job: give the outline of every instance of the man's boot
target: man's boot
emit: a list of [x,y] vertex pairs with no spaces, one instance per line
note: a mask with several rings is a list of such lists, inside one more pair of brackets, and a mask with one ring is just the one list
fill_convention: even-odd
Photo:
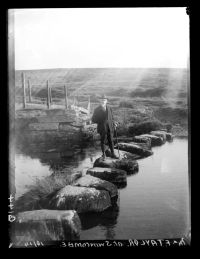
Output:
[[106,158],[105,151],[102,155],[102,159],[104,162]]
[[111,153],[111,158],[118,159],[119,157],[114,154],[116,153]]
[[112,148],[111,151],[111,158],[118,159],[119,157],[115,155],[114,150],[114,148]]
[[105,150],[105,146],[102,142],[101,144],[102,154],[102,160],[104,161],[106,157]]

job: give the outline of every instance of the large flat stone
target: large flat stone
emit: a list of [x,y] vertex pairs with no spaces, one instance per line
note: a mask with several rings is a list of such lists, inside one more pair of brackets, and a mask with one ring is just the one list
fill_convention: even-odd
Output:
[[110,182],[106,181],[96,177],[92,176],[88,174],[83,176],[76,181],[75,182],[73,185],[76,186],[87,187],[94,188],[98,190],[104,190],[109,192],[111,198],[118,196],[118,191],[116,186]]
[[163,143],[167,142],[166,141],[166,132],[162,131],[151,131],[150,134],[155,136],[160,137],[163,139]]
[[127,175],[126,171],[114,168],[108,168],[98,167],[94,167],[87,170],[86,174],[93,175],[91,176],[97,177],[101,179],[112,183],[117,185],[119,184],[126,185],[127,181]]
[[[122,137],[118,137],[118,143],[131,143],[136,145],[144,149],[146,149],[150,150],[151,148],[151,139],[147,137],[139,136],[130,137],[124,136],[120,136]],[[116,138],[115,140],[114,138],[115,144],[117,144]]]
[[166,140],[170,142],[173,141],[174,137],[174,135],[172,133],[166,132]]
[[97,212],[103,211],[104,210],[111,206],[111,200],[108,191],[102,190],[98,190],[94,188],[82,187],[67,185],[49,198],[49,202],[48,203],[50,207],[51,208],[56,209],[75,210],[79,213],[83,213],[92,211]]
[[118,144],[119,149],[125,151],[130,152],[130,153],[139,155],[143,157],[146,157],[152,155],[153,153],[152,151],[144,148],[138,145],[133,142],[129,143],[121,143],[123,142],[119,143]]
[[76,211],[72,210],[67,210],[63,211],[57,210],[35,210],[33,211],[28,211],[22,212],[17,214],[17,218],[15,222],[15,238],[17,242],[24,241],[26,242],[31,241],[65,240],[79,239],[81,228],[81,223],[78,215]]
[[150,141],[146,143],[140,143],[133,141],[129,143],[132,144],[133,144],[138,146],[143,149],[147,150],[151,150],[151,141]]
[[[119,159],[123,159],[121,158],[131,160],[136,160],[142,158],[141,156],[136,154],[132,154],[132,153],[120,150],[118,152],[118,149],[114,149],[115,154],[120,157],[119,158]],[[107,157],[111,157],[111,152],[108,148],[105,152],[105,153]]]
[[151,131],[150,135],[151,134],[159,137],[162,137],[164,141],[172,141],[173,140],[173,136],[172,133],[169,133],[162,130],[158,131]]
[[129,160],[124,158],[116,159],[115,159],[108,157],[107,156],[105,160],[103,160],[101,156],[100,158],[96,159],[94,163],[94,167],[114,168],[123,170],[127,172],[127,174],[132,174],[136,172],[138,172],[138,165],[137,161],[133,160]]
[[151,139],[150,138],[146,136],[146,138],[144,135],[140,135],[138,136],[134,136],[133,138],[133,142],[135,142],[139,144],[140,143],[149,144],[147,145],[151,146]]
[[151,140],[151,144],[152,148],[154,146],[159,146],[163,144],[164,144],[163,138],[161,137],[149,134],[143,134],[138,136],[147,138]]

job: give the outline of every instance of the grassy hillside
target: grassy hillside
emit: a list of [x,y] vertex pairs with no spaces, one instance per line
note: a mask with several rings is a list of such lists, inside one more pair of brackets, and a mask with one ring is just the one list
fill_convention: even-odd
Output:
[[[141,97],[142,96],[153,95],[150,89],[155,88],[159,93],[157,94],[163,94],[168,92],[168,90],[172,91],[180,90],[181,94],[186,89],[187,83],[186,85],[187,75],[185,69],[152,68],[148,69],[140,68],[137,69],[133,68],[84,68],[80,69],[64,69],[30,70],[23,71],[17,70],[15,74],[16,88],[17,90],[21,88],[21,73],[24,72],[27,80],[29,79],[32,85],[39,90],[46,86],[46,80],[49,80],[50,85],[54,88],[66,84],[69,88],[70,93],[78,88],[81,94],[102,92],[102,89],[106,94],[113,95],[121,95],[121,91],[125,95],[132,93],[132,97],[137,96]],[[146,90],[150,91],[147,95],[139,93]]]
[[22,89],[21,84],[21,73],[25,72],[26,82],[30,80],[32,87],[32,93],[33,97],[45,99],[47,95],[46,86],[46,81],[49,80],[49,84],[52,88],[52,95],[54,99],[64,101],[64,84],[68,89],[68,95],[77,97],[79,104],[84,106],[88,99],[88,95],[90,95],[93,109],[95,108],[98,102],[97,96],[104,93],[109,97],[109,102],[114,108],[115,117],[122,123],[138,123],[148,119],[154,118],[160,120],[165,123],[180,124],[187,128],[187,117],[188,113],[187,98],[187,69],[151,68],[87,68],[71,69],[52,69],[38,70],[16,71],[15,75],[16,89],[16,101],[21,102]]

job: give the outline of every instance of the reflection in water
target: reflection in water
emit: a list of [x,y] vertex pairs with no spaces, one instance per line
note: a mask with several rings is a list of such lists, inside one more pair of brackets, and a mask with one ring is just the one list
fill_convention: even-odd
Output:
[[85,230],[92,228],[99,225],[104,226],[113,226],[117,224],[117,219],[119,212],[119,206],[117,205],[113,205],[113,206],[102,212],[98,213],[93,213],[81,214],[79,215],[81,220],[82,225],[82,229]]
[[[16,152],[17,156],[20,154],[24,156],[28,157],[32,159],[39,159],[39,163],[45,166],[49,166],[49,171],[53,172],[58,171],[62,171],[66,169],[76,168],[79,167],[80,163],[87,158],[90,157],[90,164],[93,164],[94,159],[93,158],[92,150],[86,150],[86,143],[80,143],[80,145],[73,145],[65,142],[61,143],[55,140],[47,139],[46,141],[34,143],[25,138],[26,139],[21,139],[16,141]],[[21,157],[17,157],[16,164],[20,158]],[[97,150],[93,147],[94,152]]]
[[117,224],[117,220],[119,213],[119,203],[115,204],[111,207],[104,211],[100,213],[96,213],[80,214],[80,218],[82,226],[82,230],[87,230],[98,226],[102,227],[105,231],[105,239],[114,239],[115,237],[115,227]]

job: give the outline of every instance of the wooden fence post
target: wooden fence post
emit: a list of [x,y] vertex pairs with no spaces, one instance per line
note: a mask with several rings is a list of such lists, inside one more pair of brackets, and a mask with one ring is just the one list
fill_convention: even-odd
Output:
[[67,87],[68,86],[64,85],[65,99],[65,105],[68,110],[68,102],[67,91]]
[[87,106],[88,112],[89,115],[90,113],[91,108],[90,103],[90,96],[89,94],[88,104],[88,108]]
[[22,80],[23,94],[23,108],[26,108],[26,98],[25,85],[25,75],[26,74],[22,73]]
[[47,79],[47,107],[49,110],[50,106],[50,98],[49,93],[50,95],[49,88],[49,83]]
[[49,93],[50,103],[52,103],[52,97],[51,86],[49,86]]
[[89,94],[88,105],[87,109],[88,111],[88,117],[90,120],[89,121],[89,125],[91,125],[91,121],[90,117],[91,109],[90,99],[90,95]]
[[31,103],[32,102],[31,95],[31,84],[30,80],[28,80],[28,84],[29,96],[29,102]]

